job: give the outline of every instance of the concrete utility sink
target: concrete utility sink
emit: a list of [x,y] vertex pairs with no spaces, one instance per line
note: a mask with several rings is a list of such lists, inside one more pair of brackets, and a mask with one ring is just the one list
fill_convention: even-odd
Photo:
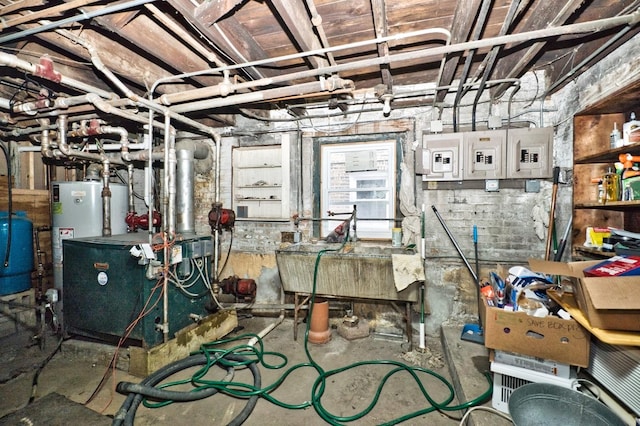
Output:
[[[418,300],[418,287],[414,284],[401,291],[396,291],[392,262],[392,254],[413,254],[413,251],[387,246],[369,246],[358,243],[354,245],[347,244],[342,251],[328,251],[322,254],[319,262],[316,287],[316,294],[344,297],[415,302]],[[276,259],[284,291],[300,293],[312,293],[316,260],[321,250],[338,250],[340,243],[299,243],[276,251]]]

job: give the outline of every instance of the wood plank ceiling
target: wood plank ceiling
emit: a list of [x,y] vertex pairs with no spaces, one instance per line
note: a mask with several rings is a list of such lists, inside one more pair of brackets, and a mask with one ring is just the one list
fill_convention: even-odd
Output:
[[[88,0],[53,1],[35,0],[0,0],[0,129],[7,131],[32,124],[35,117],[54,116],[62,104],[76,115],[90,112],[95,106],[78,101],[72,108],[62,101],[94,93],[113,108],[137,115],[149,102],[207,126],[233,126],[235,114],[249,111],[257,115],[274,108],[294,109],[312,102],[343,107],[359,93],[372,92],[377,103],[390,96],[396,106],[423,104],[451,106],[446,94],[456,93],[453,107],[472,87],[477,101],[483,93],[499,100],[518,78],[529,70],[544,70],[550,92],[557,90],[638,32],[638,0],[465,0],[451,1],[429,0],[126,0],[115,2]],[[404,96],[401,87],[426,88],[417,96]]]

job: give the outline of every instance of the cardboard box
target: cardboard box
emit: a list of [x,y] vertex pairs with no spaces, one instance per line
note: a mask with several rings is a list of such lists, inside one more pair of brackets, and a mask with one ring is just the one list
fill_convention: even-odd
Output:
[[584,269],[599,263],[601,261],[591,261],[562,263],[532,259],[528,262],[533,271],[562,276],[572,279],[574,295],[580,309],[584,314],[592,327],[603,329],[634,331],[640,331],[640,277],[584,277]]
[[485,297],[483,300],[482,321],[486,347],[493,349],[526,355],[578,366],[589,367],[590,334],[574,320],[566,320],[552,316],[541,318],[530,316],[523,312],[513,312],[487,305]]

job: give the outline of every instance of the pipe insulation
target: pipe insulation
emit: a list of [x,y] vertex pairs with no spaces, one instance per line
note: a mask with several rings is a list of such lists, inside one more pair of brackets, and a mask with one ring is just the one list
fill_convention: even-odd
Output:
[[[555,27],[487,38],[437,47],[428,48],[402,53],[391,54],[386,56],[354,61],[333,66],[293,73],[272,78],[268,78],[250,83],[256,86],[263,84],[270,84],[323,75],[355,70],[371,66],[435,57],[439,58],[449,54],[510,44],[515,44],[567,35],[586,34],[591,34],[626,25],[633,26],[637,24],[640,19],[640,10],[630,14]],[[180,100],[187,100],[186,94],[189,93],[189,98],[194,99],[211,96],[210,90],[218,91],[217,85],[212,88],[195,89],[191,91],[180,94]],[[221,72],[236,68],[241,68],[254,65],[255,61],[243,64],[212,69],[206,72]],[[233,105],[234,103],[209,104],[205,101],[198,106],[202,108],[220,106]],[[187,105],[181,109],[171,108],[172,111],[179,112],[196,111]],[[176,99],[169,96],[162,98],[161,102],[175,101]],[[245,98],[235,98],[234,102],[247,102]],[[270,58],[268,62],[279,60],[281,58]],[[235,91],[236,87],[232,87],[227,90]]]
[[[350,43],[343,45],[318,49],[272,58],[267,58],[239,64],[235,64],[162,78],[154,83],[152,93],[159,84],[174,80],[208,74],[223,73],[233,70],[279,62],[284,62],[294,59],[327,54],[336,51],[357,48],[392,41],[397,41],[407,38],[435,34],[440,34],[446,37],[445,43],[449,44],[451,35],[448,30],[441,28],[429,28],[421,30]],[[231,85],[227,80],[215,86],[184,91],[172,94],[165,94],[159,97],[160,102],[167,105],[199,99],[226,95],[241,90],[289,82],[293,80],[304,79],[327,73],[323,72],[319,73],[316,69],[266,78]]]
[[[20,70],[29,73],[29,74],[40,75],[39,70],[40,65],[36,65],[24,60],[18,58],[17,56],[0,51],[0,66],[6,66]],[[108,99],[114,97],[113,93],[105,91],[96,87],[89,85],[78,80],[60,75],[59,83],[62,85],[74,88],[83,92],[91,92]]]
[[336,77],[330,77],[328,78],[321,78],[319,81],[266,90],[252,92],[229,96],[222,98],[209,99],[178,105],[171,108],[172,111],[179,113],[198,111],[208,109],[240,104],[266,101],[284,97],[320,92],[331,92],[342,89],[355,89],[355,85],[351,80],[347,80]]

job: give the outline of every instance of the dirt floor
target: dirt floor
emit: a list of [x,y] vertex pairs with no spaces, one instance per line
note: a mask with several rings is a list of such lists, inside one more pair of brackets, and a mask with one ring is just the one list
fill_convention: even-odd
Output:
[[[261,397],[244,424],[261,426],[291,424],[322,425],[332,423],[322,417],[335,419],[336,423],[359,425],[383,424],[418,410],[429,410],[432,406],[428,399],[441,403],[451,398],[449,371],[444,359],[440,338],[429,338],[426,351],[408,351],[408,344],[399,336],[373,334],[356,340],[346,340],[332,329],[332,340],[322,345],[308,344],[310,358],[305,351],[304,324],[300,324],[298,341],[293,340],[293,320],[287,319],[264,337],[264,365],[259,366],[262,388],[273,385],[293,366],[300,365],[268,394],[271,400]],[[45,349],[41,350],[28,331],[0,340],[2,351],[0,357],[0,424],[12,424],[7,415],[19,409],[20,424],[88,424],[84,418],[58,418],[62,415],[83,417],[83,413],[59,412],[55,403],[36,408],[40,414],[48,412],[50,422],[33,422],[29,417],[35,414],[36,403],[44,396],[57,393],[102,415],[105,425],[109,425],[126,397],[115,391],[116,384],[121,381],[139,383],[142,379],[127,374],[126,349],[115,372],[106,369],[114,347],[72,339],[63,342],[60,349],[42,369],[38,376],[34,403],[28,405],[37,369],[58,344],[55,336],[48,336]],[[227,424],[239,414],[247,402],[246,398],[217,394],[200,401],[176,403],[160,408],[139,407],[135,417],[135,425],[182,424]],[[463,411],[434,411],[400,423],[404,425],[458,425]],[[244,333],[257,333],[273,322],[276,318],[240,317],[238,330],[226,337],[238,336]],[[314,383],[320,379],[318,368],[325,372],[324,388],[317,385],[320,403],[314,407],[307,403],[313,399]],[[245,368],[236,371],[233,381],[239,383],[253,383],[250,371]],[[204,379],[223,380],[226,372],[214,366]],[[169,380],[190,379],[196,371],[195,367],[176,374]],[[105,375],[109,378],[100,391],[86,404]],[[363,364],[332,375],[335,370],[358,363]],[[423,368],[429,372],[409,370],[403,366]],[[227,345],[247,344],[247,338]],[[282,353],[286,359],[273,355],[269,352]],[[427,396],[423,394],[418,382],[422,384]],[[294,409],[285,405],[306,407]],[[274,369],[284,361],[286,365]],[[316,366],[309,366],[312,359]]]

